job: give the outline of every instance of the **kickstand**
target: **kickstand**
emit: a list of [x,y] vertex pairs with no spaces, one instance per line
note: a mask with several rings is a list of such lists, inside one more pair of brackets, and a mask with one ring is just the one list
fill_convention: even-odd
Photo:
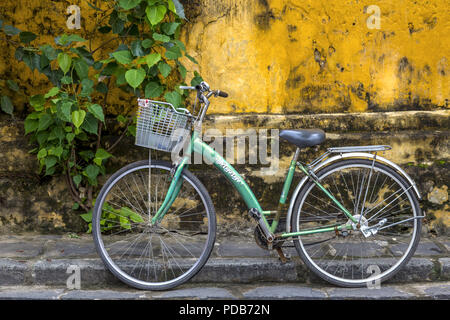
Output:
[[279,260],[280,259],[282,264],[284,264],[290,261],[290,260],[289,256],[286,256],[283,251],[281,247],[277,247],[276,250],[279,256]]

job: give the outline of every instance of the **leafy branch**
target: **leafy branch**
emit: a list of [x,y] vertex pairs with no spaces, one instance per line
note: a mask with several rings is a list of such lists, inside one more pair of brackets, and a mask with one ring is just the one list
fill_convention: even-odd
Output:
[[[41,175],[53,176],[61,174],[65,177],[68,190],[75,203],[73,209],[81,208],[85,212],[81,217],[90,223],[100,175],[105,175],[107,161],[113,156],[112,152],[125,136],[135,135],[136,118],[125,114],[119,115],[115,118],[122,130],[115,142],[109,147],[104,147],[103,138],[107,118],[112,116],[105,113],[110,91],[120,89],[132,96],[164,100],[180,108],[187,95],[177,87],[184,83],[188,72],[181,61],[185,58],[197,63],[186,51],[185,45],[179,39],[180,31],[185,19],[183,7],[178,0],[103,0],[99,6],[86,0],[95,13],[96,21],[93,30],[86,32],[85,38],[75,34],[64,34],[55,38],[54,44],[35,45],[38,35],[9,26],[4,26],[0,19],[0,27],[5,36],[3,40],[15,47],[15,58],[24,63],[32,70],[44,74],[52,85],[48,91],[29,97],[30,110],[24,122],[25,132],[30,138],[30,142],[36,146],[31,152],[36,154]],[[12,101],[5,95],[1,96],[2,111],[12,114]],[[201,81],[200,75],[195,72],[190,84],[195,84]],[[7,80],[8,88],[15,91],[19,88],[14,82]],[[91,48],[96,39],[103,40],[97,48]],[[107,213],[109,220],[114,220],[114,209]],[[127,213],[131,220],[132,215],[124,209],[122,216]],[[113,47],[112,51],[106,49]]]

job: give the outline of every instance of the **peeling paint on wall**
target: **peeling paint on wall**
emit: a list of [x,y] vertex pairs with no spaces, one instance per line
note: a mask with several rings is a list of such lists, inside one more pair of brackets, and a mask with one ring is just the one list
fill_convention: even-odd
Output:
[[[448,108],[450,88],[449,69],[450,44],[447,38],[450,31],[450,7],[447,0],[422,1],[400,0],[351,0],[345,1],[301,0],[212,0],[190,1],[184,0],[188,20],[183,36],[189,52],[200,62],[199,66],[186,63],[191,69],[197,69],[212,86],[230,92],[230,99],[214,101],[210,111],[217,113],[315,113]],[[97,13],[85,1],[77,0],[65,1],[8,0],[1,2],[0,15],[5,21],[19,28],[40,34],[41,43],[52,42],[54,37],[64,32],[74,32],[83,35],[92,28]],[[20,85],[30,95],[48,88],[47,80],[36,73],[31,75],[23,63],[0,63],[1,77],[18,76]],[[130,108],[133,99],[119,90],[111,92],[112,112]],[[81,10],[81,30],[68,30],[66,24],[68,16],[67,9],[70,5],[78,5]],[[368,28],[368,19],[374,12],[367,9],[373,5],[380,7],[380,29]],[[1,61],[14,61],[12,51],[4,50],[0,55]],[[26,102],[24,98],[16,97],[14,101],[19,111]]]
[[[335,1],[300,1],[262,0],[256,1],[226,0],[217,1],[203,0],[204,7],[197,8],[185,36],[189,48],[193,49],[200,64],[200,73],[214,86],[230,92],[230,100],[217,102],[211,109],[218,113],[243,112],[296,113],[301,112],[319,113],[324,112],[362,112],[369,111],[447,108],[450,90],[447,59],[450,53],[450,45],[446,37],[450,31],[448,2],[444,0],[422,2],[408,1]],[[367,8],[373,4],[380,8],[380,29],[368,28],[367,20],[373,12],[367,12]]]

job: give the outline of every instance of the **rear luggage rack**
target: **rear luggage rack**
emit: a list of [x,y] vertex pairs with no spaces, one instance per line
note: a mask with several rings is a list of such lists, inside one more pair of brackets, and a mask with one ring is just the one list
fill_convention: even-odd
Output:
[[371,146],[357,146],[339,147],[335,147],[329,148],[327,149],[329,153],[339,153],[356,152],[360,152],[364,151],[369,152],[384,151],[393,149],[392,148],[392,147],[388,145],[373,145]]

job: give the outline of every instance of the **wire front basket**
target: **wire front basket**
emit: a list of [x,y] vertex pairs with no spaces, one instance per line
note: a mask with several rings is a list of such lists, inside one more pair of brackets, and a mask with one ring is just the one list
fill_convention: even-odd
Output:
[[137,115],[136,137],[135,144],[144,147],[163,151],[170,152],[174,149],[176,145],[182,142],[190,126],[189,114],[186,109],[181,109],[177,110],[169,103],[161,102],[145,99],[138,99],[138,103],[139,107]]

